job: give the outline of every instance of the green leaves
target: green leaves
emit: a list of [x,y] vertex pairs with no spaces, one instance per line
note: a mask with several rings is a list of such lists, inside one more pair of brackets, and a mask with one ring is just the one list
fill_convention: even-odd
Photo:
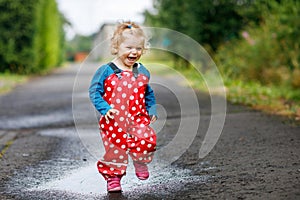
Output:
[[0,51],[0,72],[9,71],[15,73],[20,73],[24,74],[29,73],[39,73],[43,72],[51,67],[58,65],[62,61],[63,45],[64,37],[62,27],[62,17],[57,8],[55,0],[30,0],[22,1],[0,0]]

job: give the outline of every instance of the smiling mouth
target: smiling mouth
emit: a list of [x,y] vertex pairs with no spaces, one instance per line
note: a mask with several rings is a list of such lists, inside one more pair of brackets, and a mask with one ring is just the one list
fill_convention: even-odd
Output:
[[127,57],[128,60],[132,62],[136,60],[136,57]]

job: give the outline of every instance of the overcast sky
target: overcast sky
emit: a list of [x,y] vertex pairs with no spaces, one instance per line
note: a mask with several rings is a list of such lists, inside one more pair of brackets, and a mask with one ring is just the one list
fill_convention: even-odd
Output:
[[104,23],[115,23],[121,20],[129,20],[134,21],[138,23],[142,23],[144,19],[142,14],[145,9],[152,9],[152,0],[56,0],[58,4],[59,9],[72,24],[73,26],[72,30],[67,30],[67,37],[70,38],[76,33],[83,35],[89,35],[99,30],[100,26]]

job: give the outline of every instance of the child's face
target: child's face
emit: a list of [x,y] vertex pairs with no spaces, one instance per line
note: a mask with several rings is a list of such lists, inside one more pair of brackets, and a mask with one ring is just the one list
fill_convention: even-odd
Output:
[[143,52],[144,42],[144,38],[142,37],[138,37],[130,34],[126,34],[126,36],[124,40],[120,45],[118,51],[118,55],[117,53],[118,59],[125,65],[123,66],[129,67],[133,66],[134,63],[139,60]]

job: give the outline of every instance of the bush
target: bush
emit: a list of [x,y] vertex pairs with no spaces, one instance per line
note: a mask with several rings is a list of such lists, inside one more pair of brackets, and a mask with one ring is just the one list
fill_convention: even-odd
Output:
[[62,60],[64,37],[62,26],[63,26],[63,17],[58,11],[55,0],[30,0],[22,1],[0,0],[0,28],[1,32],[0,37],[0,72],[5,72],[5,71],[22,74],[31,73],[40,73],[53,67],[58,65]]
[[220,69],[224,75],[230,78],[248,81],[257,81],[265,85],[287,85],[297,87],[299,87],[298,79],[294,74],[299,72],[300,54],[299,49],[300,37],[300,21],[298,20],[300,17],[300,1],[292,0],[290,1],[282,1],[279,3],[276,1],[270,1],[267,3],[261,5],[262,16],[263,20],[259,26],[252,25],[241,33],[242,39],[233,40],[225,44],[219,48],[216,57]]

